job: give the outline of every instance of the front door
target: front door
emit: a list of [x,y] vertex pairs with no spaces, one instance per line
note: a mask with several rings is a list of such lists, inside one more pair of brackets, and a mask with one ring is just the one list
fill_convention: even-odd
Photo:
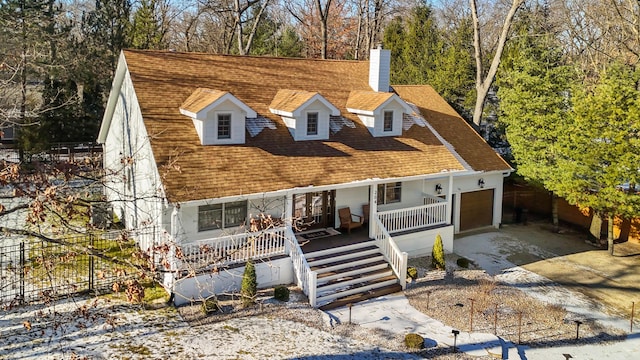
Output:
[[334,201],[335,191],[323,191],[321,192],[313,192],[301,194],[295,194],[293,197],[293,209],[294,223],[297,225],[296,230],[300,231],[319,228],[333,227],[335,221],[334,216],[335,208]]

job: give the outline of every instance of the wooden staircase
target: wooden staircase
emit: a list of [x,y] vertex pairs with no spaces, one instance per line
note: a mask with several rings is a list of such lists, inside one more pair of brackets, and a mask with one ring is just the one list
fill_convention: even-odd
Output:
[[311,269],[317,273],[316,305],[321,309],[325,310],[400,291],[402,289],[396,276],[376,245],[374,239],[363,242],[311,252],[304,254]]

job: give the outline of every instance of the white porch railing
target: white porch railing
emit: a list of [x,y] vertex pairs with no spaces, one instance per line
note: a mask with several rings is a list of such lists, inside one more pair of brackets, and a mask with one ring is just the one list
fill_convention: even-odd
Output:
[[384,227],[382,223],[378,217],[375,216],[373,226],[373,235],[377,245],[381,251],[386,260],[391,266],[398,279],[403,290],[406,288],[406,278],[408,259],[408,254],[401,251],[389,233]]
[[448,224],[447,217],[447,202],[435,202],[425,205],[418,206],[394,210],[382,211],[377,213],[380,220],[389,233],[394,233],[422,228],[444,225]]
[[316,307],[317,303],[317,274],[315,271],[311,271],[310,267],[295,236],[295,235],[291,229],[287,229],[286,234],[287,240],[291,242],[289,247],[290,251],[289,255],[292,259],[294,272],[297,280],[297,284],[307,296],[312,307]]
[[218,265],[226,265],[245,262],[251,259],[255,259],[271,257],[281,255],[286,255],[287,241],[286,236],[287,228],[281,227],[252,233],[245,233],[198,241],[194,243],[183,245],[180,249],[182,253],[178,258],[182,259],[182,270],[199,270],[212,267]]

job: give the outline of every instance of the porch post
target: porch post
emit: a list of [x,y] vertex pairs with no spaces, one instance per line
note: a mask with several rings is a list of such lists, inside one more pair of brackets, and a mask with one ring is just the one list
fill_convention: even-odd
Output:
[[448,185],[447,198],[446,219],[450,226],[453,223],[452,218],[452,210],[453,204],[452,200],[453,196],[453,174],[449,172],[448,179]]
[[377,186],[376,184],[372,184],[371,186],[370,184],[370,197],[369,201],[370,205],[370,212],[368,222],[369,226],[369,230],[368,231],[370,235],[374,233],[375,229],[375,225],[373,219],[377,218]]
[[293,225],[293,194],[288,192],[285,196],[284,207],[285,207],[284,212],[284,219],[285,225],[286,227],[291,229]]

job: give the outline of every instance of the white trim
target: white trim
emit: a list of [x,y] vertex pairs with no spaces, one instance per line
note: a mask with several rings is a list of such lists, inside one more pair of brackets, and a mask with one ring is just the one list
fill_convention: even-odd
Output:
[[240,108],[240,109],[246,113],[245,118],[253,118],[257,117],[256,111],[251,108],[239,99],[232,94],[228,92],[223,95],[205,107],[197,113],[193,113],[189,111],[180,108],[180,112],[184,115],[200,120],[207,120],[207,113],[214,109],[222,103],[226,101],[229,101]]
[[105,110],[97,140],[98,143],[103,144],[107,141],[106,140],[112,120],[115,109],[117,105],[125,75],[128,71],[128,67],[125,60],[123,51],[121,51],[119,57],[116,71]]
[[212,199],[203,199],[180,202],[182,206],[197,206],[205,204],[214,204],[219,203],[263,198],[268,197],[272,197],[285,196],[305,192],[333,190],[366,186],[376,186],[381,183],[394,182],[404,182],[418,180],[425,180],[441,178],[444,176],[462,176],[478,174],[480,172],[470,172],[466,170],[458,170],[446,171],[440,173],[383,179],[377,178],[354,181],[355,182],[317,186],[299,187],[272,191],[268,192],[256,193],[241,195],[236,195]]

